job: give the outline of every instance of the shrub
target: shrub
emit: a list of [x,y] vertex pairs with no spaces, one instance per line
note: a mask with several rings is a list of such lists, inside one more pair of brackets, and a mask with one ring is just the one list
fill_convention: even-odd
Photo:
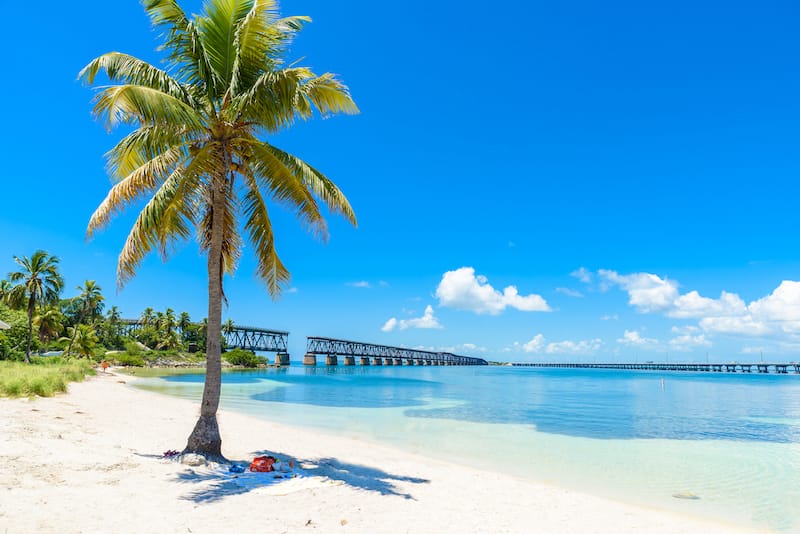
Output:
[[34,365],[15,362],[0,362],[0,396],[16,397],[21,396],[51,396],[58,392],[65,392],[69,382],[80,381],[84,380],[85,376],[95,374],[90,364],[85,360],[77,360],[65,361],[58,358],[32,358]]
[[253,352],[240,349],[232,349],[224,354],[223,356],[226,361],[232,365],[254,368],[260,365],[266,364],[268,360],[264,357],[255,355]]
[[138,354],[131,354],[127,352],[123,353],[114,354],[113,359],[117,365],[137,367],[141,367],[145,366],[145,362],[142,356]]

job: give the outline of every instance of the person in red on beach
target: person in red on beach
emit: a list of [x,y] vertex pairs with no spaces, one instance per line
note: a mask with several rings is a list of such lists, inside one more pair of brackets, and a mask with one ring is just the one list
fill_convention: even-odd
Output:
[[109,367],[109,363],[105,360],[103,360],[101,364],[102,370],[103,368],[103,373],[105,373],[107,368]]

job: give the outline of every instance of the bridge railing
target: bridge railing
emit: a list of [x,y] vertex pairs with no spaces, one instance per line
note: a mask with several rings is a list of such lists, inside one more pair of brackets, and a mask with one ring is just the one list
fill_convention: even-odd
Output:
[[313,355],[349,356],[358,357],[429,361],[441,364],[470,365],[487,365],[486,361],[479,358],[457,355],[450,353],[421,350],[348,340],[315,336],[307,338],[307,353]]

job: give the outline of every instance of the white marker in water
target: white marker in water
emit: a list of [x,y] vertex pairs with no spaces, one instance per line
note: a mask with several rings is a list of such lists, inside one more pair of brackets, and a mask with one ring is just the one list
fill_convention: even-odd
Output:
[[665,381],[663,377],[661,380],[661,383],[662,393],[665,389]]

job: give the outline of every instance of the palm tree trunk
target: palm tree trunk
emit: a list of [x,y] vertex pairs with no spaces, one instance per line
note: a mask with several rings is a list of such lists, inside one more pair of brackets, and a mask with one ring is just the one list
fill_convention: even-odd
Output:
[[183,453],[197,453],[213,459],[224,460],[221,451],[221,438],[216,415],[219,404],[221,389],[221,318],[223,214],[224,207],[223,196],[224,178],[218,178],[215,182],[212,192],[212,235],[208,255],[208,318],[206,352],[207,361],[205,381],[202,399],[200,416],[189,438]]
[[33,310],[32,306],[29,306],[27,311],[28,323],[27,346],[25,356],[25,363],[30,364],[32,336],[32,328]]

